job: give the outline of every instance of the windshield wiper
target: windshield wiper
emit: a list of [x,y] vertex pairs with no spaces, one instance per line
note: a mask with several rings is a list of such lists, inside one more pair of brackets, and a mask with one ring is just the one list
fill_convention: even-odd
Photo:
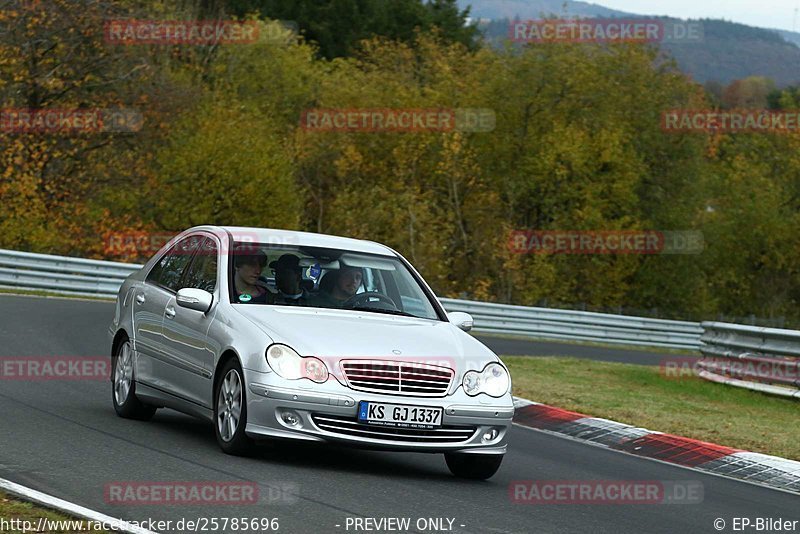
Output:
[[421,318],[411,314],[403,311],[397,310],[392,310],[379,308],[375,308],[364,306],[359,306],[348,309],[354,310],[388,314],[416,318]]

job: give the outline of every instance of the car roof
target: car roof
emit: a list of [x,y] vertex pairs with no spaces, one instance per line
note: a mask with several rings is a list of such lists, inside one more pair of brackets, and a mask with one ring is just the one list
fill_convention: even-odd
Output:
[[[371,241],[308,232],[250,227],[222,226],[217,227],[232,234],[235,241],[247,241],[267,244],[320,247],[391,256],[395,257],[397,254],[390,247]],[[197,227],[198,230],[205,227]]]

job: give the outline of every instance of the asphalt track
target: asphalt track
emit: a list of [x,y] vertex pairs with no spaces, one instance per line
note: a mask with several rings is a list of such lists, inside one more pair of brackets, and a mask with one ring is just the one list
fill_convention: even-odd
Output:
[[[347,518],[409,517],[413,524],[420,518],[454,518],[453,533],[605,532],[717,532],[712,523],[722,517],[731,532],[733,517],[800,519],[800,497],[591,446],[520,427],[513,427],[507,456],[498,474],[487,482],[460,481],[450,475],[441,456],[357,451],[324,446],[276,443],[264,446],[250,458],[229,457],[219,451],[210,425],[169,410],[162,410],[148,423],[119,419],[112,410],[109,381],[58,381],[28,382],[0,379],[0,476],[121,519],[141,521],[149,518],[174,521],[204,517],[279,518],[280,533],[357,532],[345,527]],[[37,356],[98,356],[107,354],[106,329],[113,309],[110,303],[0,295],[0,357]],[[691,480],[703,483],[704,502],[691,505],[526,505],[511,503],[508,491],[511,482],[521,480]],[[263,496],[273,488],[288,488],[286,503],[253,505],[184,506],[114,505],[105,502],[104,489],[107,484],[128,481],[248,481],[258,483]]]
[[[592,360],[655,366],[659,365],[666,359],[675,359],[676,354],[660,353],[655,349],[648,350],[594,345],[581,345],[574,343],[551,341],[534,341],[518,338],[507,338],[477,334],[476,337],[497,354],[513,356],[568,356]],[[688,351],[686,355],[680,353],[680,357],[692,357]]]

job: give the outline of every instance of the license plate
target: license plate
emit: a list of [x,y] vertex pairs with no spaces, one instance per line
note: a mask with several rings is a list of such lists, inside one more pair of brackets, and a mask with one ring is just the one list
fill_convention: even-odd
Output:
[[431,429],[441,426],[443,409],[439,408],[392,404],[360,401],[358,412],[358,420],[363,423],[374,425],[408,428]]

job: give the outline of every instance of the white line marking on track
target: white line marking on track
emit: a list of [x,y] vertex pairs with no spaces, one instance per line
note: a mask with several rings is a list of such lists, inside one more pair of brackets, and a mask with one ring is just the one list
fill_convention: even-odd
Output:
[[113,518],[104,514],[35,490],[4,479],[0,478],[0,489],[25,500],[87,520],[97,522],[106,523],[111,526],[117,531],[132,534],[158,534],[122,520]]

